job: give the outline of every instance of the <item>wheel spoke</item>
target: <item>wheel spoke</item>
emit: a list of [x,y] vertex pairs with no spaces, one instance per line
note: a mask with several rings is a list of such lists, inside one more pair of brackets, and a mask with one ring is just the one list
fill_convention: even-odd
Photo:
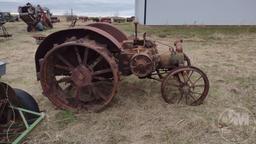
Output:
[[202,77],[202,75],[200,75],[200,77],[194,82],[193,83],[194,86]]
[[112,69],[108,68],[110,69],[107,69],[96,71],[93,73],[93,76],[102,74],[112,72]]
[[205,87],[205,84],[200,84],[202,85],[194,85],[194,87]]
[[186,97],[185,95],[186,99],[185,101],[187,105],[188,103],[188,95],[186,93]]
[[[178,73],[177,76],[178,81],[182,82],[180,83],[185,83],[185,79],[182,73]],[[183,77],[183,82],[182,80]]]
[[112,79],[105,78],[105,77],[96,76],[92,78],[98,80],[103,81],[112,81]]
[[87,64],[88,53],[89,49],[86,48],[84,51],[84,55],[83,64]]
[[182,76],[185,84],[186,82],[187,84],[187,80],[184,75],[186,75],[186,72],[181,72],[180,76],[181,74]]
[[89,66],[92,68],[94,68],[103,58],[104,57],[100,56]]
[[134,60],[137,64],[138,61],[138,57],[135,57]]
[[69,69],[73,69],[75,67],[70,63],[65,59],[65,58],[58,54],[57,56],[63,63],[69,67]]
[[55,67],[63,70],[70,71],[70,68],[68,67],[57,64],[53,66]]
[[192,75],[194,72],[193,70],[189,75],[188,78],[190,79]]
[[104,100],[105,101],[109,100],[108,99],[107,96],[104,95],[100,90],[95,87],[93,89],[94,94],[98,96]]
[[192,77],[190,76],[192,76],[194,71],[191,71],[191,73],[189,73],[188,77],[187,75],[187,79],[186,84],[189,80],[192,84],[193,83],[190,78]]
[[177,103],[178,105],[180,103],[183,98],[183,95],[185,94],[181,93],[181,96]]
[[173,86],[179,88],[181,87],[181,84],[177,77],[173,77],[172,79],[168,79],[170,80],[166,82],[166,85],[169,85],[171,88]]
[[80,101],[80,92],[81,88],[77,87],[76,86],[75,91],[73,95],[73,99],[74,98],[78,101]]
[[191,93],[188,94],[195,102],[196,100],[194,97]]
[[82,64],[82,60],[78,49],[79,48],[75,47],[75,51],[77,59],[79,64]]

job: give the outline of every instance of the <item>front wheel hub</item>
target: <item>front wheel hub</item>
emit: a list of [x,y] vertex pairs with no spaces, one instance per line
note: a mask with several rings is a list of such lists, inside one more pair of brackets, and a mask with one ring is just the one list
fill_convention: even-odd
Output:
[[187,95],[190,93],[190,87],[188,85],[184,85],[182,88],[183,93]]

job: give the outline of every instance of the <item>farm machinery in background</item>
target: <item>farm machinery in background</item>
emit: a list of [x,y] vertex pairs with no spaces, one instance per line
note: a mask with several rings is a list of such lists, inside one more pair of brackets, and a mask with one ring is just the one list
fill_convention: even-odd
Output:
[[6,22],[6,20],[3,14],[4,13],[0,13],[0,37],[2,37],[7,38],[12,36],[13,35],[9,34],[7,30],[4,25]]
[[56,16],[51,16],[51,23],[59,23],[60,21],[60,19]]
[[48,8],[44,8],[39,5],[35,6],[34,6],[29,3],[28,3],[24,6],[20,6],[18,9],[19,15],[22,20],[27,24],[27,30],[28,32],[35,31],[42,31],[46,29],[53,28],[52,21],[51,23],[51,18],[52,14],[50,12]]
[[72,15],[68,15],[66,16],[66,20],[67,22],[71,21],[71,25],[70,23],[69,27],[75,27],[77,22],[79,21],[84,22],[89,22],[87,21],[96,22],[102,22],[109,23],[111,24],[112,22],[119,23],[132,22],[136,19],[135,18],[134,16],[126,18],[122,17],[95,17],[79,16],[80,17],[73,15],[72,11],[71,14]]
[[9,12],[0,12],[1,17],[7,22],[14,22],[19,21],[19,17],[17,15],[13,15]]
[[79,19],[81,22],[93,21],[91,22],[99,22],[112,23],[112,18],[110,17],[85,17],[87,16],[80,17],[74,16],[69,27],[75,27],[77,22],[78,22]]
[[209,82],[205,73],[201,70],[191,65],[191,61],[183,51],[182,45],[183,41],[179,40],[174,43],[174,47],[170,47],[170,49],[163,54],[158,53],[160,48],[154,41],[148,39],[145,32],[142,39],[137,37],[137,23],[135,23],[135,35],[133,39],[129,39],[124,33],[112,25],[107,23],[100,23],[92,23],[82,28],[77,28],[58,31],[46,37],[43,42],[39,45],[35,55],[35,60],[37,76],[38,80],[40,80],[44,95],[56,106],[63,109],[85,109],[89,111],[97,112],[103,109],[110,103],[117,91],[120,79],[120,75],[124,76],[135,75],[141,79],[152,79],[161,82],[161,91],[163,99],[168,103],[173,104],[178,104],[197,105],[202,104],[208,93],[209,87]]

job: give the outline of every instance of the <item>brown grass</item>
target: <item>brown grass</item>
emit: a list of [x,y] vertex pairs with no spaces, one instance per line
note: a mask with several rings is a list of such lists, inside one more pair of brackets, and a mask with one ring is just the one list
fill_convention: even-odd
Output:
[[[14,87],[18,87],[27,91],[35,97],[39,104],[41,109],[46,111],[47,117],[40,126],[36,128],[26,140],[27,143],[50,144],[48,143],[61,144],[128,144],[132,143],[137,144],[199,144],[209,143],[213,144],[228,143],[219,134],[217,121],[221,113],[227,108],[238,106],[246,107],[256,115],[256,87],[255,83],[256,79],[256,33],[248,32],[239,33],[234,35],[225,33],[218,31],[212,34],[208,34],[206,39],[196,35],[191,35],[185,38],[185,51],[192,60],[192,64],[200,68],[207,73],[211,85],[209,94],[204,104],[196,107],[168,105],[161,99],[160,87],[160,83],[150,80],[140,80],[133,76],[125,77],[121,77],[120,88],[112,103],[107,109],[100,113],[91,113],[85,112],[73,113],[65,111],[56,110],[49,100],[41,94],[42,92],[40,84],[36,79],[34,60],[34,56],[37,46],[32,36],[34,33],[27,33],[25,24],[21,22],[6,24],[7,29],[13,34],[12,38],[6,40],[0,39],[0,58],[9,63],[7,66],[7,74],[0,79]],[[155,39],[163,43],[170,44],[175,40],[174,36],[168,35],[168,37],[159,38],[160,34],[156,35],[152,34],[151,38]],[[68,27],[68,23],[55,24],[56,28],[41,33],[46,35],[58,30],[63,29]],[[168,48],[159,44],[159,48],[161,52],[166,52]],[[255,143],[256,137],[254,135],[247,143]]]

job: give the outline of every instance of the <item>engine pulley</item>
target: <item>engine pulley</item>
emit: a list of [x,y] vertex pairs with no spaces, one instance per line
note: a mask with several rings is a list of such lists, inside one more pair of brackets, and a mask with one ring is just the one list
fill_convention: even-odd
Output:
[[139,77],[144,77],[148,76],[152,72],[154,68],[154,64],[151,57],[147,54],[139,53],[140,54],[136,54],[131,58],[130,65],[130,66],[132,73]]

